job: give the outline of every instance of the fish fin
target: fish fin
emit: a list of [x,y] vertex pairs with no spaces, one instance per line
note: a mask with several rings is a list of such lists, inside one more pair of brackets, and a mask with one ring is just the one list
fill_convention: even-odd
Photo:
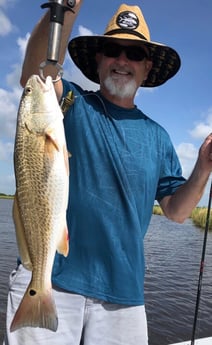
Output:
[[17,195],[15,195],[13,205],[13,218],[15,226],[16,231],[16,235],[17,243],[21,259],[21,261],[24,267],[29,270],[32,271],[32,265],[29,253],[28,251],[26,239],[24,231],[24,227],[21,216],[19,207]]
[[72,156],[68,156],[71,155],[67,150],[66,145],[64,145],[63,148],[63,153],[65,165],[65,169],[66,169],[67,176],[69,176],[69,163],[68,158]]
[[57,151],[60,151],[60,146],[58,141],[54,134],[54,129],[52,128],[47,128],[45,132],[46,138],[46,144],[49,146],[48,144],[53,144],[53,145]]
[[69,235],[67,225],[65,225],[61,233],[62,233],[61,239],[60,240],[57,246],[57,249],[58,253],[59,253],[65,256],[66,257],[67,257],[69,250]]
[[10,327],[10,333],[20,328],[25,327],[36,327],[45,328],[56,332],[58,325],[58,319],[54,300],[52,295],[51,290],[39,292],[32,287],[31,282],[17,310]]

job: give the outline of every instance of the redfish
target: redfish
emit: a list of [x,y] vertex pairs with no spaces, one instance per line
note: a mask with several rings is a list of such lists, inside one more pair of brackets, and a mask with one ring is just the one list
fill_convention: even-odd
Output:
[[67,257],[69,249],[68,231],[66,221],[66,212],[68,200],[69,176],[68,154],[66,144],[63,123],[63,115],[59,106],[51,77],[47,77],[44,83],[38,75],[33,75],[29,79],[24,89],[19,107],[14,152],[14,166],[16,182],[16,191],[13,208],[13,215],[16,231],[17,243],[22,263],[25,268],[32,271],[31,280],[12,322],[10,330],[14,331],[22,327],[40,327],[56,331],[58,326],[58,320],[56,308],[52,293],[51,274],[56,251]]

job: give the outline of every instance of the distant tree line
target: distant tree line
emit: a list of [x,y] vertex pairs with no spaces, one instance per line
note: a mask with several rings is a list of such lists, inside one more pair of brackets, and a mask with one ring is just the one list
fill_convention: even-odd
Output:
[[0,193],[0,198],[13,198],[14,196],[15,195],[10,195],[9,193],[9,195],[4,193]]

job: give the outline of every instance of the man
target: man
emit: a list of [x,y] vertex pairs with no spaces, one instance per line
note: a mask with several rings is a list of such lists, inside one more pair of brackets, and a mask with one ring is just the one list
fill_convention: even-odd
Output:
[[[154,87],[160,85],[176,74],[180,66],[180,58],[174,49],[151,41],[148,28],[141,11],[137,6],[121,5],[106,28],[104,35],[74,38],[68,45],[69,53],[76,64],[89,79],[100,84],[100,90],[96,92],[86,92],[79,86],[62,79],[54,83],[59,102],[72,89],[76,100],[65,115],[64,122],[68,149],[71,153],[70,196],[67,218],[70,235],[70,252],[67,258],[56,255],[52,278],[59,321],[59,326],[56,334],[46,329],[30,328],[22,328],[10,334],[9,329],[11,320],[29,281],[29,274],[20,264],[11,280],[8,303],[6,344],[14,345],[35,344],[100,345],[148,345],[148,339],[144,300],[144,263],[143,240],[149,224],[155,199],[159,201],[165,215],[176,222],[183,222],[189,215],[200,199],[212,169],[212,134],[208,136],[201,147],[197,161],[191,177],[187,181],[182,177],[180,165],[169,136],[163,128],[144,114],[134,105],[134,97],[139,86]],[[23,87],[31,74],[39,74],[39,64],[46,59],[46,54],[49,18],[47,13],[39,23],[33,32],[29,41],[23,68],[21,82]],[[66,12],[61,49],[60,63],[63,63],[66,48],[71,29],[83,1],[78,0],[74,9],[76,14]],[[55,70],[47,71],[55,78]]]

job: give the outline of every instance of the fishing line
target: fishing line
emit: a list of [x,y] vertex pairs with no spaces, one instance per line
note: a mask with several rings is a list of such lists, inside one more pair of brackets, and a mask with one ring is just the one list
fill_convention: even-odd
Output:
[[195,337],[197,321],[199,308],[201,292],[202,282],[204,267],[205,255],[206,251],[207,237],[209,228],[210,214],[211,207],[212,191],[212,180],[210,188],[208,205],[207,212],[206,220],[204,237],[203,244],[201,261],[200,266],[199,276],[197,294],[196,303],[194,319],[193,326],[192,334],[191,339],[191,345],[194,345],[195,343]]

